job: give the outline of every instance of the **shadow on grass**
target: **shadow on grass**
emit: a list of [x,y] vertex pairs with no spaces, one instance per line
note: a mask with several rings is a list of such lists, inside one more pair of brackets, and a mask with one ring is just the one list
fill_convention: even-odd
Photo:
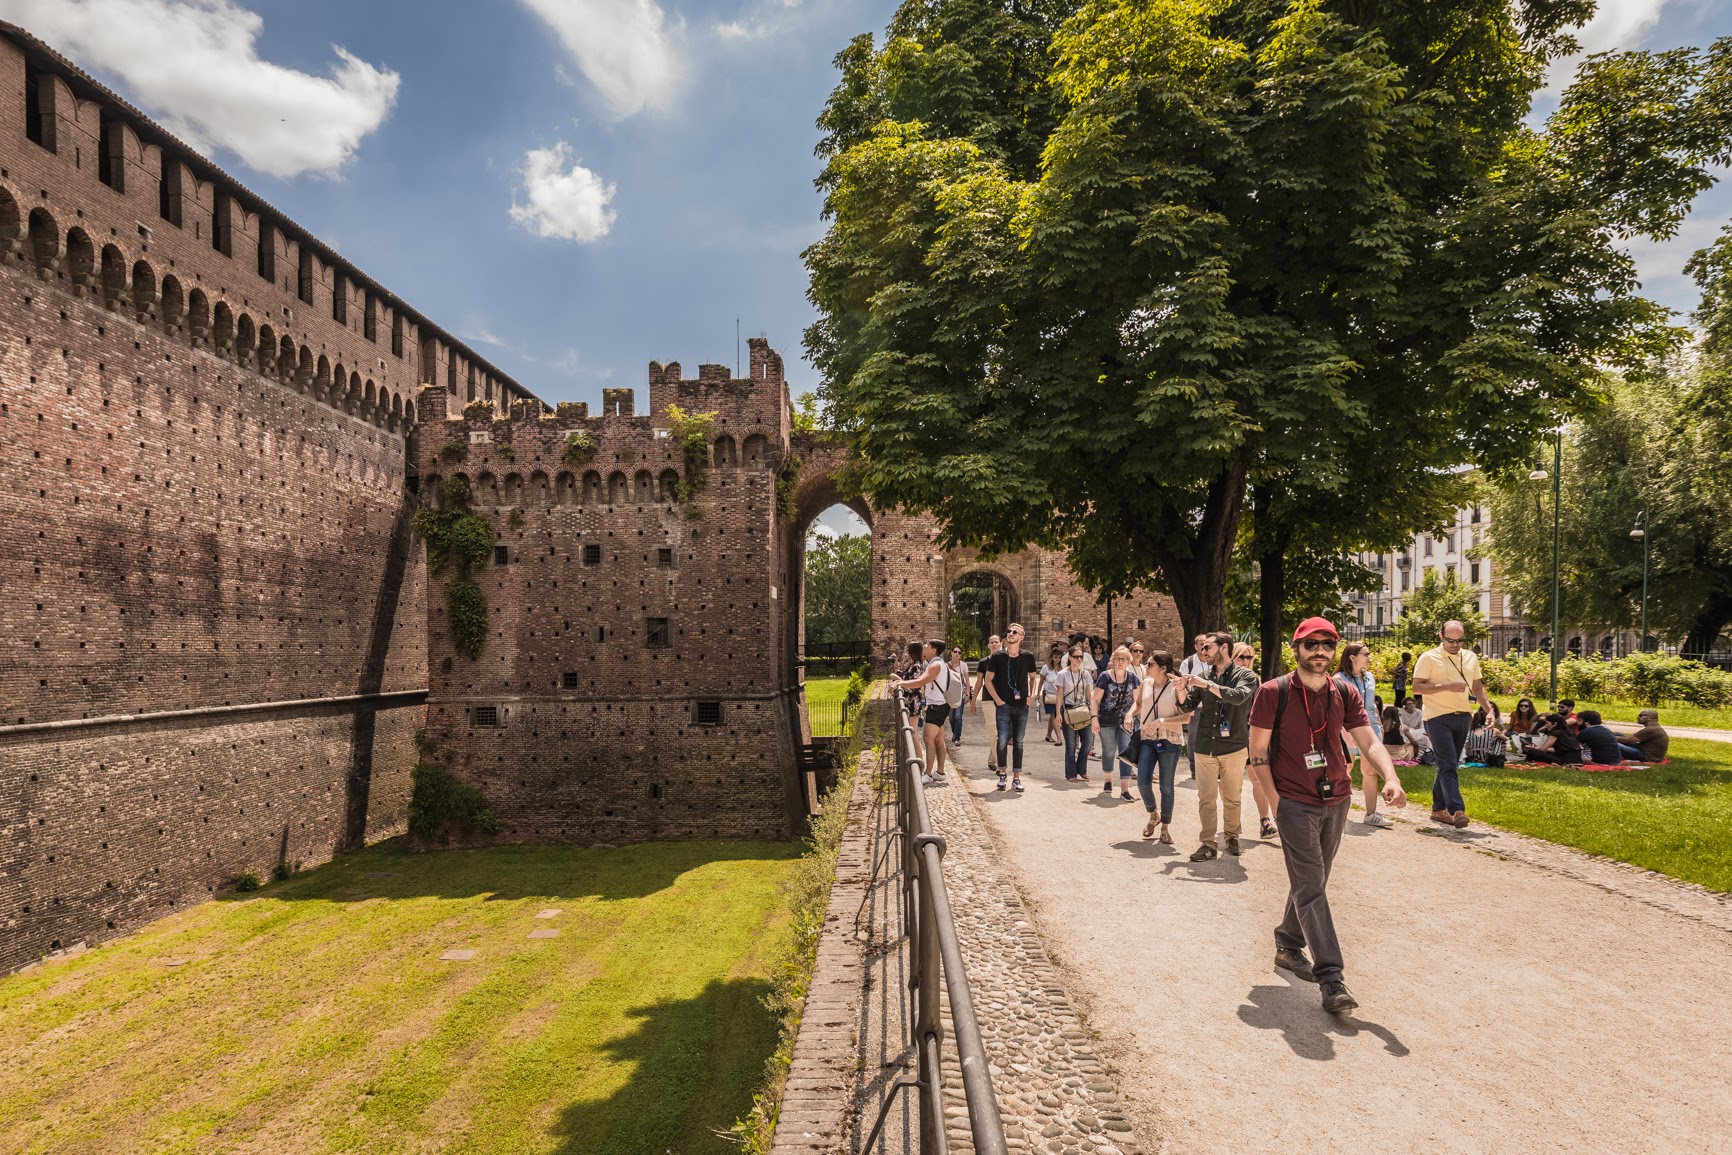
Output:
[[607,900],[640,899],[666,888],[687,872],[715,862],[781,860],[798,858],[804,847],[796,842],[700,841],[640,843],[613,848],[595,848],[572,845],[510,845],[417,852],[409,850],[404,839],[398,837],[338,858],[281,882],[270,884],[264,893],[279,900],[362,901],[373,898],[464,898],[487,895],[489,900],[544,899],[552,901],[593,897]]
[[713,981],[696,997],[628,1010],[636,1029],[600,1047],[608,1062],[630,1066],[628,1081],[607,1098],[565,1106],[551,1128],[560,1155],[662,1155],[669,1151],[688,1154],[737,1152],[738,1148],[720,1134],[749,1109],[766,1061],[776,1045],[779,1023],[765,1002],[771,986],[761,979]]

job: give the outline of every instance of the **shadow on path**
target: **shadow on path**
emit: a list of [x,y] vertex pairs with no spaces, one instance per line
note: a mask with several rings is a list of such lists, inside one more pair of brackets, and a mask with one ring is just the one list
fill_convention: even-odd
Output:
[[1284,1040],[1296,1055],[1311,1060],[1326,1061],[1336,1058],[1335,1037],[1355,1038],[1363,1031],[1380,1039],[1387,1053],[1395,1057],[1407,1057],[1411,1051],[1388,1028],[1351,1015],[1334,1017],[1321,1009],[1317,986],[1297,980],[1289,980],[1286,986],[1253,986],[1247,996],[1248,1002],[1238,1008],[1238,1017],[1249,1026],[1260,1029],[1281,1031]]

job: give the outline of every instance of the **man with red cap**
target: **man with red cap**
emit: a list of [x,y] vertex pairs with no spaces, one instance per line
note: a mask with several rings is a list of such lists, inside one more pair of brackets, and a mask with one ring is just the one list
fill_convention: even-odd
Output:
[[1328,876],[1346,824],[1353,790],[1341,735],[1349,732],[1368,763],[1384,781],[1381,797],[1392,807],[1405,807],[1407,798],[1377,731],[1373,729],[1359,693],[1330,676],[1340,635],[1327,618],[1313,617],[1302,622],[1294,633],[1295,672],[1261,684],[1250,713],[1249,768],[1262,784],[1279,797],[1276,816],[1290,887],[1283,920],[1275,931],[1275,965],[1304,980],[1320,983],[1323,1009],[1336,1015],[1358,1007],[1343,980],[1343,961],[1326,894]]

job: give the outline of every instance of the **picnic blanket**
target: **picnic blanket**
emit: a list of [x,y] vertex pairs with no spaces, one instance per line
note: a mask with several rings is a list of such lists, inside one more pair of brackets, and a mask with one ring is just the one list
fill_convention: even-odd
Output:
[[1535,762],[1507,763],[1505,769],[1569,769],[1587,772],[1632,771],[1670,763],[1670,758],[1657,763],[1643,763],[1599,764],[1595,763],[1565,764]]

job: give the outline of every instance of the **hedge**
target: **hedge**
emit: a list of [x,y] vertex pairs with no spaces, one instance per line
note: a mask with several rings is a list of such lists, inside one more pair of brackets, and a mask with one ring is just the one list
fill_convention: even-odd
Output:
[[[1709,708],[1732,707],[1732,674],[1695,661],[1657,653],[1636,653],[1620,659],[1565,657],[1558,664],[1558,692],[1561,697],[1588,702],[1626,701],[1642,705],[1681,704]],[[1550,657],[1542,651],[1521,656],[1480,659],[1485,686],[1493,694],[1531,697],[1543,706],[1550,687]],[[1380,646],[1373,652],[1372,671],[1380,685],[1389,685],[1401,651]]]

